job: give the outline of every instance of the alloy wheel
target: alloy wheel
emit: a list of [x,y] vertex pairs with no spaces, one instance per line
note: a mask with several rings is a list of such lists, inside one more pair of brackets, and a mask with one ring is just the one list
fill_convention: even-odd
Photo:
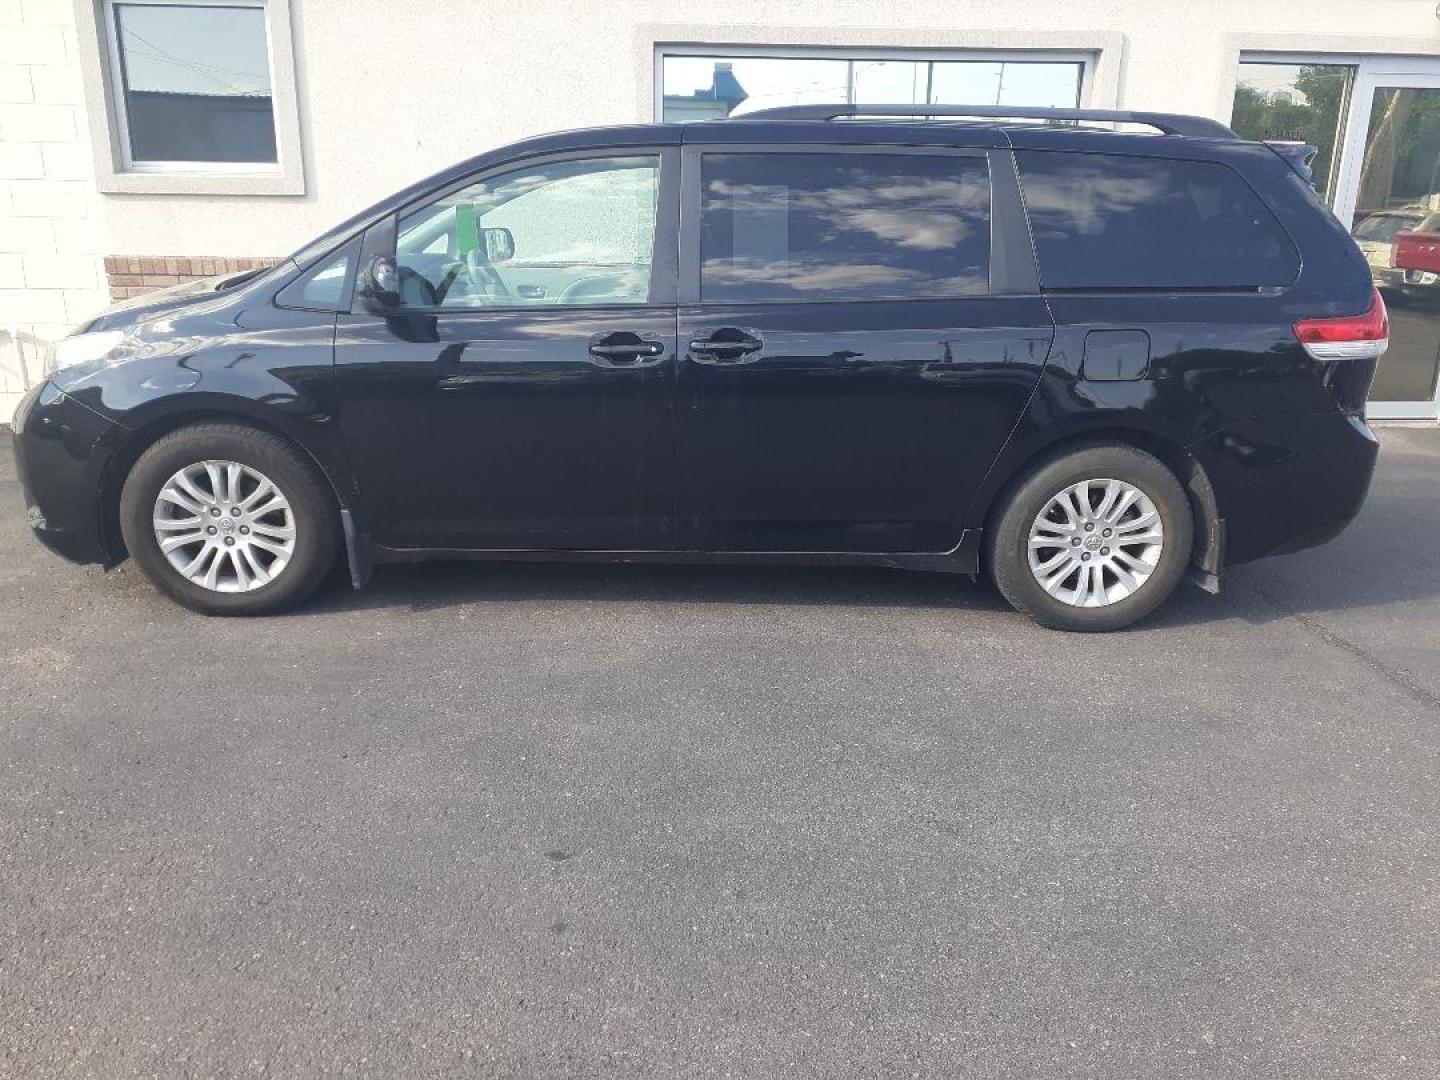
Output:
[[251,467],[234,461],[206,460],[181,468],[162,486],[154,504],[153,527],[156,543],[173,568],[187,580],[207,590],[224,593],[245,593],[268,585],[289,565],[296,546],[296,520],[288,498],[268,477]]
[[1068,605],[1078,607],[1103,607],[1120,602],[1138,591],[1154,573],[1164,548],[1164,527],[1154,501],[1139,488],[1124,481],[1101,478],[1074,483],[1051,498],[1034,519],[1028,536],[1028,561],[1032,575],[1047,594]]

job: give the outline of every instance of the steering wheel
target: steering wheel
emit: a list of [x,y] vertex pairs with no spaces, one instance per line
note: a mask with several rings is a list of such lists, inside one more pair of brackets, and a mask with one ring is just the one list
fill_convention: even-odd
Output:
[[446,297],[459,276],[467,268],[462,260],[455,260],[445,265],[444,274],[439,284],[434,287],[434,306],[443,306]]
[[493,300],[506,301],[511,300],[511,294],[501,277],[488,260],[482,256],[479,248],[475,248],[465,254],[466,267],[472,283],[483,287],[487,296]]

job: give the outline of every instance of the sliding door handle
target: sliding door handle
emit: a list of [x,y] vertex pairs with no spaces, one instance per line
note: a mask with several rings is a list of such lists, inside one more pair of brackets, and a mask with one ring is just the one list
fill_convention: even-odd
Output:
[[748,331],[736,328],[721,328],[707,336],[694,339],[688,342],[688,350],[694,362],[712,364],[741,363],[757,360],[764,343],[760,337]]

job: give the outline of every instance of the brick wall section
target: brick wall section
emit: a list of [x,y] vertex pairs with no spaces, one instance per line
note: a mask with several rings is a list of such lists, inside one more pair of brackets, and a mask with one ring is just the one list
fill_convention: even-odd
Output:
[[105,256],[104,265],[112,300],[120,300],[142,295],[154,290],[199,279],[271,266],[278,262],[277,258],[250,257],[152,256]]

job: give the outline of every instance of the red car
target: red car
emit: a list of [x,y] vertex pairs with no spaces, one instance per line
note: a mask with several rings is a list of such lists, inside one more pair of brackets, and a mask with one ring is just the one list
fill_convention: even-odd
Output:
[[[1416,229],[1399,231],[1395,234],[1392,252],[1392,265],[1397,269],[1440,274],[1440,214],[1431,214],[1424,219]],[[1413,275],[1407,274],[1407,283]]]

